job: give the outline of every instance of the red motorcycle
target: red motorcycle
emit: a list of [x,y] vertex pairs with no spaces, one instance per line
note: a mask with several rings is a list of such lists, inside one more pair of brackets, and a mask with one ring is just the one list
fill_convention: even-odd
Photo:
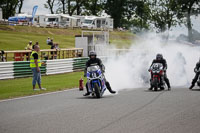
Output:
[[160,88],[160,90],[164,90],[165,88],[164,73],[163,65],[160,63],[154,63],[151,67],[149,71],[150,71],[151,75],[151,78],[150,83],[152,87],[152,88],[154,91],[158,91],[158,88]]

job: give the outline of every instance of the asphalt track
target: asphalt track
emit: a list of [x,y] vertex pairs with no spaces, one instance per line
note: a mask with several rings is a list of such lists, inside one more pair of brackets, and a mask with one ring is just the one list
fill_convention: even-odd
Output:
[[79,92],[78,89],[50,94],[46,95],[42,95],[13,100],[3,101],[0,102],[0,133],[200,133],[200,90],[193,91],[183,88],[173,88],[172,91],[152,92],[147,91],[143,88],[139,88],[141,89],[127,90],[120,91],[117,95],[109,95],[105,96],[101,99],[96,99],[89,97],[82,97],[83,92]]

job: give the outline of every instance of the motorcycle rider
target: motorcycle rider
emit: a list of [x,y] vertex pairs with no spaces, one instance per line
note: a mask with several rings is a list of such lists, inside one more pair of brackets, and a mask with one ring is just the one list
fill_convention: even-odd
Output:
[[199,67],[200,69],[200,58],[199,61],[197,63],[195,69],[194,67],[194,71],[196,74],[193,80],[192,81],[191,86],[188,88],[191,89],[195,86],[195,84],[197,81],[200,74]]
[[[97,59],[96,55],[97,57],[96,52],[92,51],[89,53],[89,58],[90,58],[86,63],[86,67],[84,73],[84,77],[86,77],[87,72],[87,68],[91,66],[98,65],[101,69],[103,74],[105,71],[105,67],[102,63],[102,62],[98,57]],[[115,93],[117,92],[113,90],[112,90],[110,85],[109,82],[105,79],[105,75],[104,77],[106,84],[106,86],[110,93],[114,94]],[[86,96],[90,95],[90,93],[88,89],[87,83],[86,82],[86,86],[87,92],[83,95]]]
[[[164,80],[166,83],[168,87],[168,90],[171,90],[171,88],[169,80],[167,77],[166,71],[167,69],[167,63],[165,59],[164,59],[162,54],[157,54],[156,57],[156,59],[154,59],[150,67],[151,69],[151,66],[155,63],[161,63],[163,65],[164,71]],[[149,89],[150,90],[152,90],[152,84]],[[151,74],[151,78],[152,80],[152,76]],[[150,69],[149,70],[150,72]]]

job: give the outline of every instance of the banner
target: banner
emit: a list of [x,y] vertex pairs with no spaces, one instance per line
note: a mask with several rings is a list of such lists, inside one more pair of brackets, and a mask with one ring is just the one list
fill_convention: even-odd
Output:
[[38,6],[37,5],[33,7],[32,16],[33,20],[32,18],[32,22],[33,24],[34,17],[36,13]]

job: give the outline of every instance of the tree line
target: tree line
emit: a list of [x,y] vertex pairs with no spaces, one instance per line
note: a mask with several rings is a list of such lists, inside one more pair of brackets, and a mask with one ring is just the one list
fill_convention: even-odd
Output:
[[[153,27],[158,32],[164,32],[171,29],[171,27],[175,26],[179,24],[185,24],[188,29],[188,33],[189,41],[192,41],[192,27],[191,16],[200,14],[200,0],[46,0],[44,7],[48,9],[51,14],[58,13],[73,15],[100,15],[104,11],[114,19],[114,28],[121,27],[129,28],[133,26],[136,31],[143,31],[148,30]],[[23,5],[24,0],[0,0],[0,6],[3,10],[3,18],[7,18],[14,15],[16,13],[20,13]]]

